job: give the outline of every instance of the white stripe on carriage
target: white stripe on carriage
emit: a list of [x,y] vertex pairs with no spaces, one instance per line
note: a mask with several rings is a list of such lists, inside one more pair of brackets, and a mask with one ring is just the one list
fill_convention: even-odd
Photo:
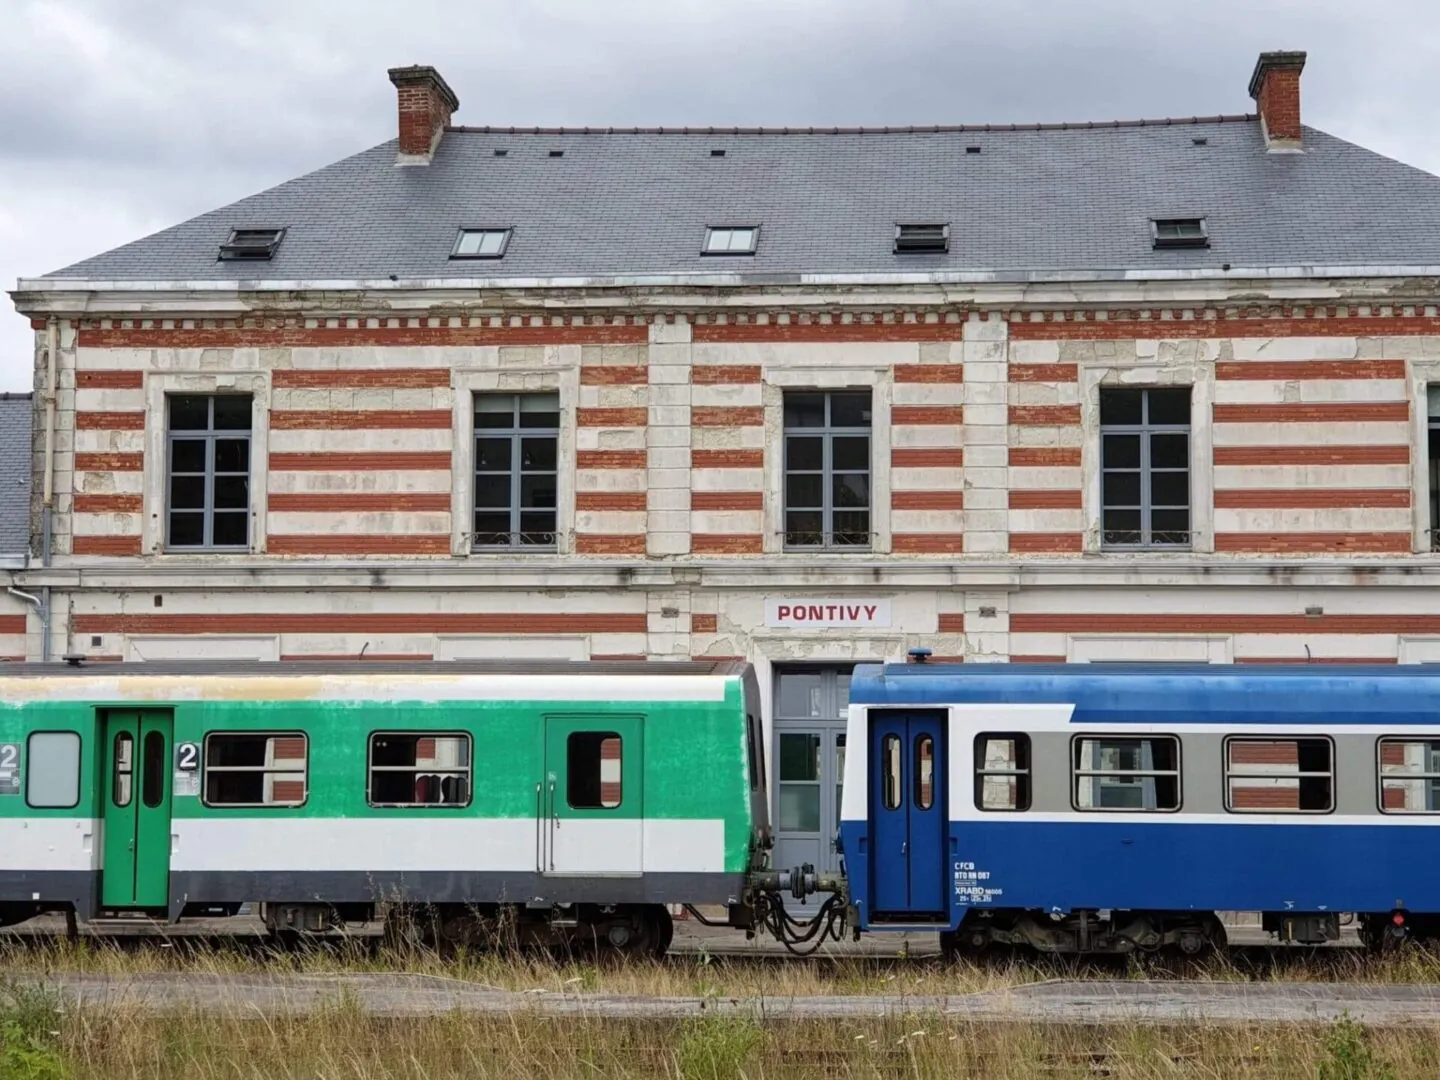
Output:
[[99,822],[91,818],[36,816],[0,819],[0,869],[39,871],[89,871],[98,867]]

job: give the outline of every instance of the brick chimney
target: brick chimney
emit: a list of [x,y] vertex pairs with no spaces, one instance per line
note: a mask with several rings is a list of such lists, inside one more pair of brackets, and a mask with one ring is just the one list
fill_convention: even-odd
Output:
[[426,65],[390,68],[387,75],[398,90],[399,144],[397,165],[428,165],[445,127],[449,124],[452,113],[458,108],[458,98],[434,67]]
[[1302,51],[1264,52],[1259,57],[1249,85],[1249,93],[1257,102],[1268,151],[1275,152],[1300,152],[1302,148],[1300,97],[1300,76],[1306,60],[1306,53]]

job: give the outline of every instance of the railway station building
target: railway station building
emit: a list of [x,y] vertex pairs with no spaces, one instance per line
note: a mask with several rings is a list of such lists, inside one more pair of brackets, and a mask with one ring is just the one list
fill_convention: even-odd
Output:
[[1095,123],[867,129],[527,129],[460,125],[457,94],[432,67],[396,67],[397,135],[352,157],[110,252],[18,283],[12,301],[34,329],[35,393],[24,407],[30,442],[0,442],[30,481],[26,552],[0,565],[0,654],[10,659],[323,658],[748,658],[760,674],[783,864],[831,861],[850,670],[927,648],[936,661],[1440,662],[1440,504],[1432,426],[1440,423],[1440,179],[1302,123],[1302,52],[1264,53],[1234,96],[1248,111],[1191,118]]

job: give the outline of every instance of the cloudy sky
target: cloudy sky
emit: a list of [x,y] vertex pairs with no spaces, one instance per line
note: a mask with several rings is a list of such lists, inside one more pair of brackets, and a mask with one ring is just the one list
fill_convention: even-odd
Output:
[[[436,65],[460,97],[458,123],[520,125],[799,125],[1062,121],[1246,112],[1254,108],[1245,91],[1255,58],[1264,49],[1305,49],[1310,55],[1302,86],[1305,123],[1440,174],[1433,102],[1440,98],[1440,28],[1423,0],[1086,0],[470,0],[255,0],[229,5],[162,0],[0,0],[0,288],[42,274],[284,181],[392,137],[396,120],[387,67],[418,62]],[[0,391],[29,390],[32,334],[7,299],[0,306]]]

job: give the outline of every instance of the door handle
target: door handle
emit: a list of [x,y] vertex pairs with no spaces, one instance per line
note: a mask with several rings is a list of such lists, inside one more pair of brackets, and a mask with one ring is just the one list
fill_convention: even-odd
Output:
[[908,854],[908,841],[902,841],[901,850],[902,856]]
[[542,849],[543,792],[543,784],[539,782],[535,785],[536,805],[535,830],[535,863],[537,872],[543,872],[544,867]]
[[549,845],[549,869],[554,871],[554,848],[553,839],[554,831],[559,827],[555,807],[555,784],[552,780],[549,785],[550,820],[551,824],[551,841]]

